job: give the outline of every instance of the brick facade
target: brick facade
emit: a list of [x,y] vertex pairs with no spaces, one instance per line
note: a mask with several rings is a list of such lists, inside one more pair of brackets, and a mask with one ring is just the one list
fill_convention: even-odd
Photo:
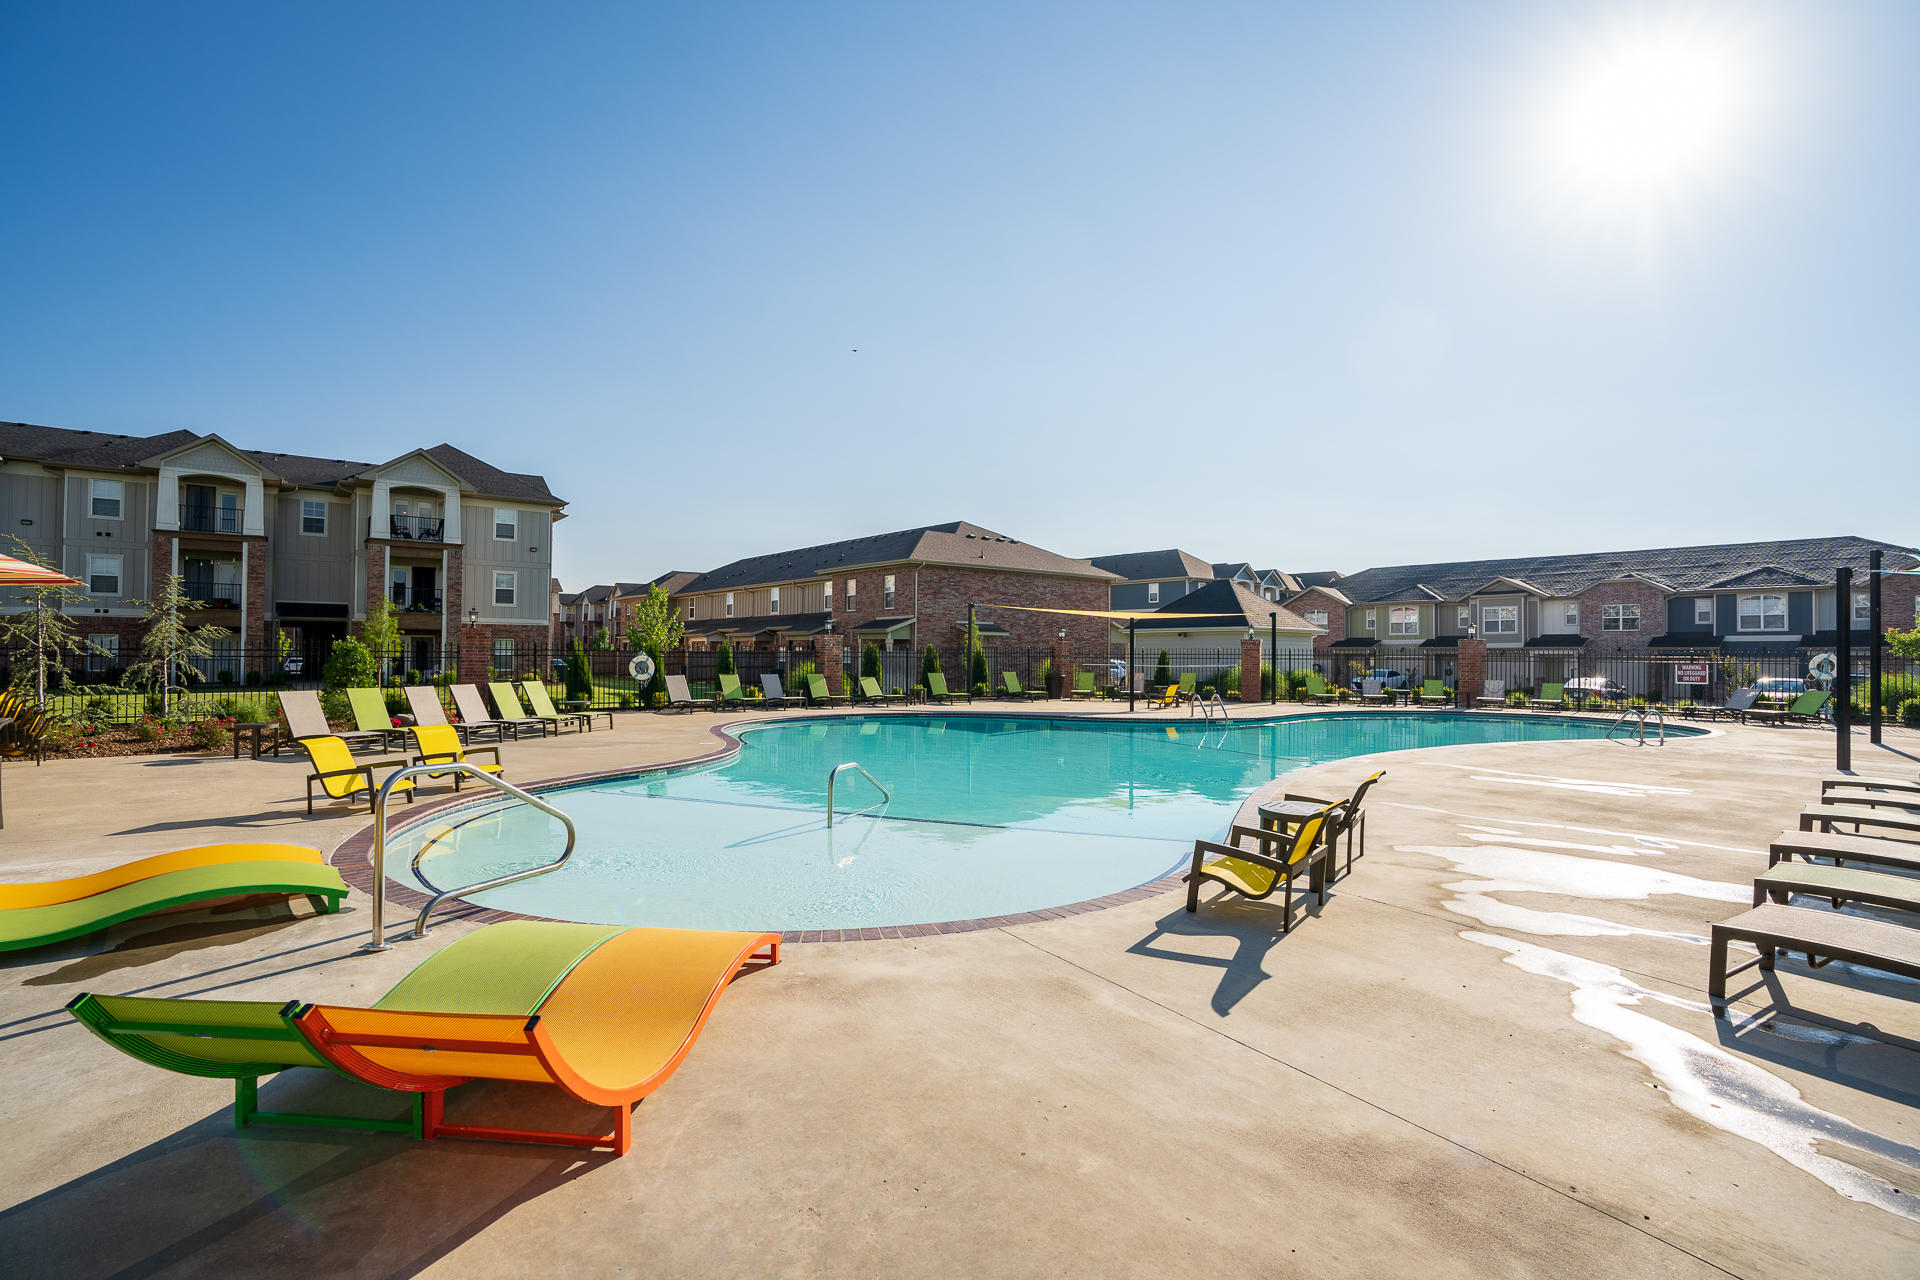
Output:
[[1455,693],[1457,706],[1470,708],[1475,705],[1474,700],[1482,695],[1487,667],[1487,646],[1485,641],[1476,637],[1461,639],[1456,654],[1456,674]]
[[[1606,654],[1637,653],[1647,650],[1650,639],[1666,632],[1666,594],[1650,583],[1632,578],[1599,583],[1580,596],[1580,633],[1586,637],[1589,651]],[[1609,604],[1638,605],[1640,610],[1640,627],[1637,632],[1603,631],[1604,606]]]
[[1336,655],[1331,647],[1334,642],[1347,638],[1347,604],[1319,588],[1310,588],[1285,603],[1285,608],[1304,618],[1309,610],[1324,610],[1327,615],[1324,633],[1313,640],[1313,661],[1315,670],[1324,676],[1336,675]]
[[976,604],[976,620],[1006,628],[1006,637],[983,638],[984,646],[1031,651],[1051,651],[1064,628],[1066,648],[1078,659],[1107,653],[1109,624],[1105,618],[988,608],[990,604],[1022,605],[1037,608],[1106,611],[1109,599],[1108,580],[931,565],[918,568],[918,604],[897,612],[916,614],[915,647],[932,644],[939,653],[944,671],[961,671],[961,653],[969,602]]
[[242,540],[245,631],[240,640],[249,657],[271,653],[274,626],[270,626],[267,593],[267,577],[270,554],[267,538],[249,535]]
[[1263,649],[1263,639],[1255,637],[1241,640],[1241,687],[1240,700],[1244,702],[1258,702],[1262,700],[1261,683],[1261,673]]

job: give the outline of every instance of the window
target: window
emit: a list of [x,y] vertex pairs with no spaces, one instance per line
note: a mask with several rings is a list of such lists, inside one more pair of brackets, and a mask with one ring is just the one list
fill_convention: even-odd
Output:
[[1456,625],[1458,630],[1463,633],[1471,624],[1471,607],[1462,605],[1457,608],[1456,619]]
[[1636,632],[1640,630],[1640,607],[1636,604],[1603,604],[1602,627],[1603,632]]
[[772,587],[770,590],[769,605],[769,614],[777,614],[780,612],[780,591],[778,587]]
[[240,494],[233,491],[222,491],[218,496],[219,514],[217,529],[220,533],[237,533],[241,531],[241,509]]
[[1787,612],[1786,597],[1776,594],[1742,595],[1738,601],[1738,630],[1743,631],[1767,632],[1771,631],[1784,632],[1787,627]]
[[833,581],[829,579],[824,584],[823,598],[825,609],[829,614],[833,611],[835,603],[835,594]]
[[1158,604],[1160,601],[1160,584],[1156,582],[1147,583],[1147,594],[1146,598],[1148,604]]
[[114,480],[94,479],[91,483],[90,516],[97,519],[121,519],[123,512],[123,482]]
[[122,556],[116,555],[90,555],[86,556],[88,591],[97,595],[119,595],[121,591]]
[[517,511],[509,508],[496,508],[494,515],[494,540],[513,541],[517,536]]
[[1510,635],[1517,634],[1519,629],[1519,606],[1515,604],[1483,605],[1482,612],[1482,632],[1487,635]]
[[695,617],[695,606],[694,602],[690,600],[687,605],[687,620],[692,621]]
[[731,617],[734,615],[734,593],[726,592],[724,599],[724,616]]
[[493,643],[493,666],[499,673],[511,675],[515,668],[516,648],[514,639],[496,638]]
[[1580,623],[1579,604],[1573,600],[1564,603],[1563,625],[1573,631],[1577,631]]
[[854,611],[856,603],[857,579],[849,578],[846,583],[845,598],[845,611],[850,612]]
[[311,535],[324,535],[326,531],[326,522],[327,504],[323,501],[301,500],[301,533]]
[[92,648],[87,657],[88,670],[96,672],[103,671],[119,666],[119,635],[110,633],[89,634],[87,638]]
[[1271,602],[1277,600],[1277,593],[1272,587],[1263,589],[1262,595],[1265,599]]
[[1308,622],[1316,626],[1326,627],[1329,615],[1325,609],[1311,609],[1306,612],[1305,617]]
[[1377,622],[1377,609],[1368,609],[1365,611],[1364,624],[1364,630],[1371,632],[1376,630]]
[[1389,608],[1388,634],[1404,636],[1417,635],[1419,631],[1419,616],[1417,607],[1409,606],[1393,606]]
[[1870,621],[1870,597],[1868,592],[1855,592],[1852,596],[1852,622],[1856,625],[1867,625]]
[[517,585],[517,573],[509,571],[496,571],[493,575],[493,603],[497,606],[513,607],[516,603]]
[[1713,599],[1709,597],[1699,597],[1694,600],[1694,620],[1696,625],[1712,627],[1713,622]]
[[896,593],[896,576],[890,574],[883,577],[883,608],[890,611],[895,607]]

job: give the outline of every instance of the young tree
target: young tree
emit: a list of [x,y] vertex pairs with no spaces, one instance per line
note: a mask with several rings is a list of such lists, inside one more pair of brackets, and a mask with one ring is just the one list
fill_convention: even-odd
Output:
[[1163,686],[1173,683],[1173,677],[1169,650],[1163,648],[1159,653],[1153,677],[1153,683]]
[[929,644],[924,648],[922,663],[922,685],[929,688],[931,683],[928,678],[931,674],[941,672],[939,654],[933,645]]
[[735,655],[730,643],[723,639],[719,643],[716,653],[716,674],[737,674]]
[[214,642],[225,638],[232,633],[219,626],[192,627],[186,615],[204,606],[188,596],[178,573],[166,575],[152,601],[134,601],[142,607],[147,630],[141,644],[142,659],[127,669],[126,676],[131,683],[152,683],[161,693],[163,715],[172,716],[175,691],[184,691],[184,684],[205,676],[192,660],[213,658]]
[[609,629],[601,626],[594,634],[592,646],[596,651],[611,651],[614,647]]
[[1895,628],[1889,628],[1886,634],[1887,645],[1894,655],[1911,659],[1920,659],[1920,625],[1916,625],[1915,629],[1903,632]]
[[650,587],[645,598],[632,607],[626,634],[628,647],[646,651],[654,657],[657,665],[663,652],[680,646],[684,633],[684,622],[677,610],[672,606],[668,592],[660,585]]
[[376,661],[380,685],[384,684],[390,673],[388,665],[402,654],[402,638],[391,600],[382,598],[369,612],[362,629],[362,642]]
[[[50,669],[56,685],[64,681],[67,656],[108,652],[80,636],[77,622],[64,610],[87,604],[90,597],[64,584],[29,588],[19,588],[29,608],[18,614],[0,615],[0,652],[23,653],[28,656],[35,701],[45,703]],[[20,539],[7,535],[13,556],[44,568],[55,568]]]
[[335,640],[324,663],[322,674],[322,687],[324,691],[333,692],[349,688],[364,688],[377,687],[380,683],[379,671],[371,654],[361,642],[350,637]]
[[576,638],[572,643],[565,665],[565,684],[566,694],[569,699],[585,699],[591,701],[594,692],[585,651],[580,640]]
[[882,675],[880,652],[875,642],[868,641],[863,645],[861,663],[861,677],[874,677],[877,681]]

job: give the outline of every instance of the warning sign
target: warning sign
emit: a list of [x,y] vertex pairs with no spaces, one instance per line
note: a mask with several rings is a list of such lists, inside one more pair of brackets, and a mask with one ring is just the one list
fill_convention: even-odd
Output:
[[1674,683],[1686,685],[1706,685],[1710,683],[1710,664],[1702,662],[1698,663],[1675,663]]

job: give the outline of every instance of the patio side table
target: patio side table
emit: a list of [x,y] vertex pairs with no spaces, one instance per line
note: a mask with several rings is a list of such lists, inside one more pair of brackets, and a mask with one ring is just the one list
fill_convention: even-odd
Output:
[[[277,722],[237,722],[232,727],[233,737],[232,758],[238,761],[242,734],[247,732],[251,737],[251,759],[258,760],[263,753],[262,734],[269,729],[277,729]],[[275,749],[277,755],[278,737],[276,732]]]

